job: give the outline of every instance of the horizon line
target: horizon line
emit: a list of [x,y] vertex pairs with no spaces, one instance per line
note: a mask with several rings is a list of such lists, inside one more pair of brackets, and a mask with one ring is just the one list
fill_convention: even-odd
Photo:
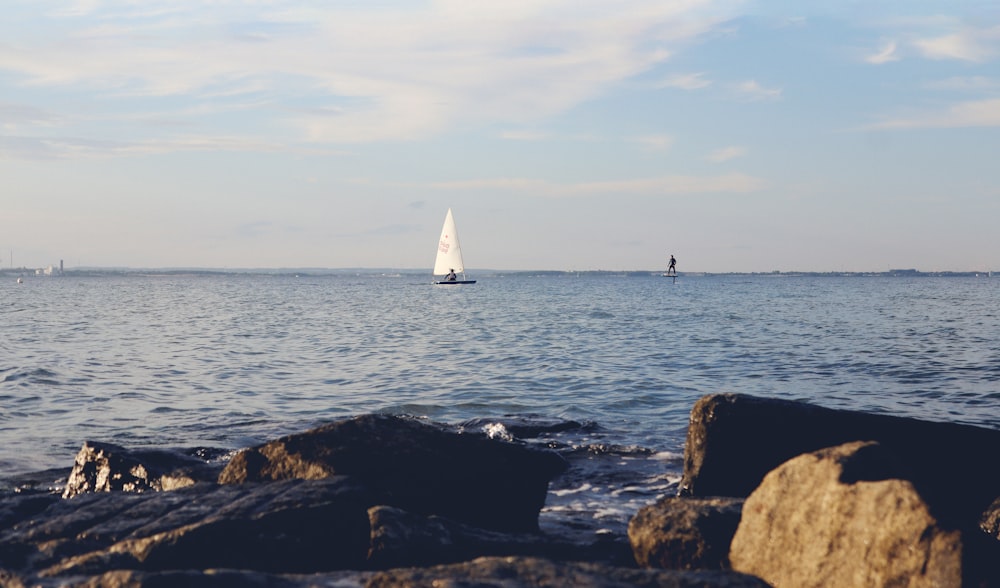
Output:
[[[159,266],[155,267],[133,266],[78,266],[62,269],[61,273],[84,272],[162,272],[166,273],[187,272],[216,273],[276,273],[299,272],[388,272],[418,274],[427,273],[433,275],[431,269],[357,266],[342,267],[300,266],[274,267],[260,266],[256,267],[196,266]],[[921,270],[913,268],[893,268],[885,270],[755,270],[689,271],[677,272],[677,276],[720,275],[740,275],[831,274],[841,275],[854,274],[884,275],[889,274],[925,275],[940,274],[971,274],[992,273],[992,269],[946,270]],[[466,273],[617,273],[666,274],[664,269],[517,269],[467,268]],[[22,273],[27,272],[34,274],[46,268],[0,268],[1,273]],[[52,272],[46,276],[61,272],[58,268],[50,265]]]

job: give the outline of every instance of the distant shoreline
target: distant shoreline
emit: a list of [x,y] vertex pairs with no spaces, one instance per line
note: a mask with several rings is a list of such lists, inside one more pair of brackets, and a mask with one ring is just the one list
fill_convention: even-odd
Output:
[[[430,276],[430,270],[382,268],[122,268],[82,267],[40,275],[35,268],[0,268],[0,275],[37,278],[127,275],[177,276],[184,275],[239,275],[346,276],[395,277]],[[925,272],[914,269],[894,269],[880,272],[826,271],[719,272],[678,272],[677,277],[719,277],[734,276],[757,277],[900,277],[910,278],[991,277],[991,270],[973,271],[939,271]],[[505,270],[469,269],[469,273],[481,277],[571,277],[594,276],[641,278],[664,277],[663,270]]]

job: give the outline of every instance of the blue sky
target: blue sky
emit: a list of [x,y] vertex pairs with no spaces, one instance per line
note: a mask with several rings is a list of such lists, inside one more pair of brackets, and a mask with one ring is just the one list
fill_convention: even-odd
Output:
[[596,0],[241,2],[7,0],[0,23],[0,267],[43,267],[64,260],[67,266],[258,268],[296,267],[430,269],[445,211],[453,208],[468,269],[661,270],[673,253],[681,271],[878,271],[904,267],[927,271],[1000,269],[1000,5],[994,2],[779,2]]

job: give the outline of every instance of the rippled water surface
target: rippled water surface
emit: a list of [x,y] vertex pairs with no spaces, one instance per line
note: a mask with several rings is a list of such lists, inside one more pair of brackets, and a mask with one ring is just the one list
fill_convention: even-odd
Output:
[[107,441],[135,448],[149,446],[239,448],[335,419],[372,411],[405,413],[453,424],[513,415],[587,423],[570,442],[593,447],[631,448],[661,457],[663,469],[677,470],[689,408],[698,397],[713,392],[736,392],[807,400],[825,406],[883,412],[1000,428],[1000,278],[941,278],[717,276],[691,277],[496,274],[480,276],[476,286],[433,287],[425,275],[112,274],[29,278],[21,285],[8,275],[0,286],[0,476],[69,466],[84,439]]

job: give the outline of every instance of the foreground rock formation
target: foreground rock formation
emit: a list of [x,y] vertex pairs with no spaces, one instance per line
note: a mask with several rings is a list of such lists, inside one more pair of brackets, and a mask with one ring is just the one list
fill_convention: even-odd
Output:
[[184,458],[172,461],[159,452],[132,452],[110,444],[86,443],[79,455],[63,494],[11,494],[0,497],[0,587],[309,586],[675,586],[679,587],[848,586],[1000,586],[1000,487],[995,463],[1000,453],[1000,432],[823,409],[799,403],[726,395],[702,398],[692,411],[682,496],[665,497],[637,512],[628,528],[634,562],[622,557],[621,545],[546,535],[537,526],[549,482],[568,466],[558,454],[410,418],[370,415],[344,420],[243,450],[222,467]]
[[508,586],[559,585],[579,581],[595,586],[764,586],[758,579],[734,572],[688,572],[641,570],[622,563],[621,545],[548,536],[538,531],[538,519],[550,479],[566,469],[565,460],[552,452],[402,417],[364,414],[238,452],[223,468],[181,458],[169,459],[164,452],[132,452],[112,444],[84,443],[61,498],[53,494],[6,495],[0,502],[0,586],[23,586],[290,586],[438,585],[441,581],[500,582]]
[[[1000,457],[1000,431],[862,413],[825,409],[802,403],[733,395],[714,395],[699,399],[691,413],[680,498],[665,499],[642,510],[631,522],[629,533],[637,561],[648,566],[682,568],[705,553],[725,551],[700,565],[733,569],[758,576],[776,587],[841,586],[1000,586],[1000,546],[996,505],[1000,503],[1000,470],[993,466]],[[733,502],[746,497],[734,527],[732,512],[723,512],[717,495],[730,496]],[[677,557],[686,546],[695,557]]]

